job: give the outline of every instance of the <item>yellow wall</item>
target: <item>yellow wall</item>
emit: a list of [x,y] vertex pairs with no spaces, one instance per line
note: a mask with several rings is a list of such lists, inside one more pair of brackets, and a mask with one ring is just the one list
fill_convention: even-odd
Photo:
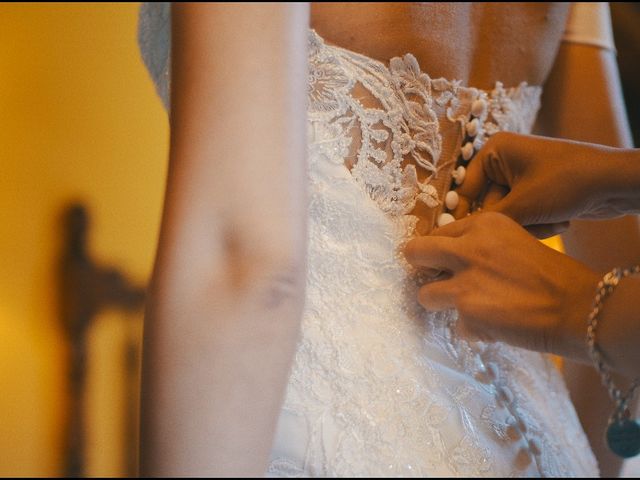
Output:
[[160,216],[168,141],[168,121],[139,56],[136,38],[138,4],[0,4],[0,261],[0,475],[57,475],[62,473],[62,430],[65,401],[65,350],[57,317],[53,282],[54,266],[60,247],[59,211],[68,199],[84,199],[92,213],[91,246],[96,257],[123,269],[141,284],[150,274]]
[[562,252],[564,251],[563,249],[562,240],[560,236],[556,236],[548,239],[543,240],[543,243],[548,246]]

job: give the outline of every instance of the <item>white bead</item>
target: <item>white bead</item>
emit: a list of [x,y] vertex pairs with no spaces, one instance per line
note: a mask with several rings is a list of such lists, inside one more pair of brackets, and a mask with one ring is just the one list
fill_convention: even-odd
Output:
[[455,219],[451,214],[447,213],[442,213],[438,218],[437,222],[439,227],[442,227],[446,225],[455,221]]
[[462,156],[465,161],[469,161],[473,155],[474,153],[474,148],[472,143],[468,142],[461,149]]
[[483,138],[477,137],[473,140],[473,146],[476,151],[481,149],[484,144]]
[[529,447],[530,451],[533,455],[538,456],[541,454],[541,447],[539,441],[535,438],[530,438],[529,441]]
[[479,119],[475,118],[468,122],[467,122],[465,126],[466,132],[469,136],[474,137],[477,135],[478,131],[479,123]]
[[445,195],[445,204],[448,210],[454,210],[457,206],[459,202],[459,196],[457,192],[452,190]]
[[481,99],[477,99],[472,103],[471,112],[474,116],[479,117],[485,112],[486,106],[487,104],[485,100]]
[[461,185],[463,182],[465,178],[466,174],[466,170],[464,166],[459,166],[452,174],[453,177],[455,181],[456,185]]
[[497,388],[497,394],[498,400],[504,404],[505,406],[510,404],[513,403],[514,397],[513,393],[511,391],[508,387],[504,386]]

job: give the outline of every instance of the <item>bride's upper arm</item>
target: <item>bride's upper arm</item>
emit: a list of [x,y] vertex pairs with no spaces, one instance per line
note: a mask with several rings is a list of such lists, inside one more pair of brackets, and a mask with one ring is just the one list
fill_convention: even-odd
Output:
[[304,240],[304,176],[306,145],[306,87],[308,7],[304,4],[256,4],[174,3],[172,7],[171,128],[169,169],[157,264],[157,268],[178,274],[183,269],[193,276],[199,272],[208,275],[228,274],[231,260],[237,268],[239,259],[251,268],[261,264],[292,262],[291,255],[299,256]]
[[617,146],[630,146],[631,140],[623,100],[616,60],[608,4],[601,3],[574,3],[571,7],[565,32],[552,70],[545,84],[542,107],[538,124],[540,131],[548,135]]
[[[606,42],[592,41],[584,42],[566,41],[562,42],[552,71],[545,85],[539,124],[540,133],[552,136],[619,147],[631,147],[631,137],[622,95],[621,85],[613,45]],[[640,232],[636,218],[628,217],[609,221],[593,222],[580,221],[572,222],[572,228],[564,235],[565,247],[569,253],[599,270],[607,271],[614,266],[625,264],[633,259],[640,248]],[[597,38],[583,34],[581,39]]]
[[[542,108],[538,124],[539,132],[547,135],[620,147],[631,147],[631,137],[625,111],[615,53],[610,34],[610,26],[607,22],[608,5],[592,6],[577,4],[592,10],[591,18],[575,19],[561,45],[552,71],[545,85]],[[566,253],[604,272],[616,266],[636,263],[640,249],[640,229],[637,217],[626,217],[607,221],[573,221],[570,229],[562,235]],[[603,476],[617,476],[622,461],[607,450],[603,435],[612,407],[606,391],[600,387],[600,380],[592,367],[566,362],[565,376],[579,415],[598,459]]]

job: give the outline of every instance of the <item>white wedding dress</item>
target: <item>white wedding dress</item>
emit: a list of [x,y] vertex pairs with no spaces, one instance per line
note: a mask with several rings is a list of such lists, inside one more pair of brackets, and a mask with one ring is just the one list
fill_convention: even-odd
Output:
[[[524,84],[510,89],[498,84],[491,92],[465,87],[458,82],[428,77],[409,53],[386,64],[328,44],[312,29],[309,33],[309,226],[307,295],[300,338],[267,474],[279,476],[598,476],[597,465],[559,372],[545,356],[504,345],[468,342],[456,337],[451,327],[456,313],[427,314],[416,301],[419,279],[399,250],[414,233],[417,218],[411,214],[417,202],[438,217],[462,145],[469,143],[476,151],[490,134],[503,130],[529,133],[538,109],[541,88]],[[164,102],[168,106],[170,47],[167,4],[142,4],[139,37],[143,57]]]

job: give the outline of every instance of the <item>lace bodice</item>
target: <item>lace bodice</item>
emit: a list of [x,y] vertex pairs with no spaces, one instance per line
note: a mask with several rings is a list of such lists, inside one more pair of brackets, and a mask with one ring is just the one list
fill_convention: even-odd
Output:
[[[539,105],[540,88],[524,85],[507,89],[498,83],[491,92],[463,86],[460,82],[429,78],[411,54],[383,63],[326,43],[315,31],[309,31],[309,147],[309,188],[308,278],[301,334],[274,443],[268,474],[275,476],[597,476],[597,467],[560,375],[544,356],[503,345],[469,342],[454,335],[455,311],[428,315],[415,300],[420,281],[399,250],[414,232],[419,217],[431,226],[443,208],[443,199],[464,149],[479,149],[488,136],[500,130],[529,132]],[[168,36],[156,33],[165,16],[148,12],[167,7],[143,5],[141,12],[141,49],[148,65],[156,41],[168,41]],[[159,69],[151,71],[167,106],[169,76]],[[162,58],[155,58],[153,66],[163,64]]]
[[[343,147],[345,156],[354,155],[358,157],[350,170],[353,176],[387,214],[397,215],[411,213],[419,201],[430,210],[442,205],[442,195],[449,185],[456,155],[461,151],[450,143],[444,144],[440,125],[445,120],[460,127],[458,132],[448,132],[450,139],[466,137],[466,127],[475,117],[477,126],[470,147],[476,150],[482,147],[487,137],[500,130],[529,131],[537,114],[541,89],[522,84],[516,88],[505,89],[499,81],[491,92],[462,86],[461,82],[431,78],[419,68],[417,60],[410,54],[391,59],[389,66],[349,50],[327,45],[315,31],[310,30],[309,122],[327,125],[334,130],[351,132]],[[425,178],[419,181],[416,169],[423,169]],[[356,149],[349,148],[355,139],[358,144]],[[474,104],[478,110],[476,115],[471,114]]]

